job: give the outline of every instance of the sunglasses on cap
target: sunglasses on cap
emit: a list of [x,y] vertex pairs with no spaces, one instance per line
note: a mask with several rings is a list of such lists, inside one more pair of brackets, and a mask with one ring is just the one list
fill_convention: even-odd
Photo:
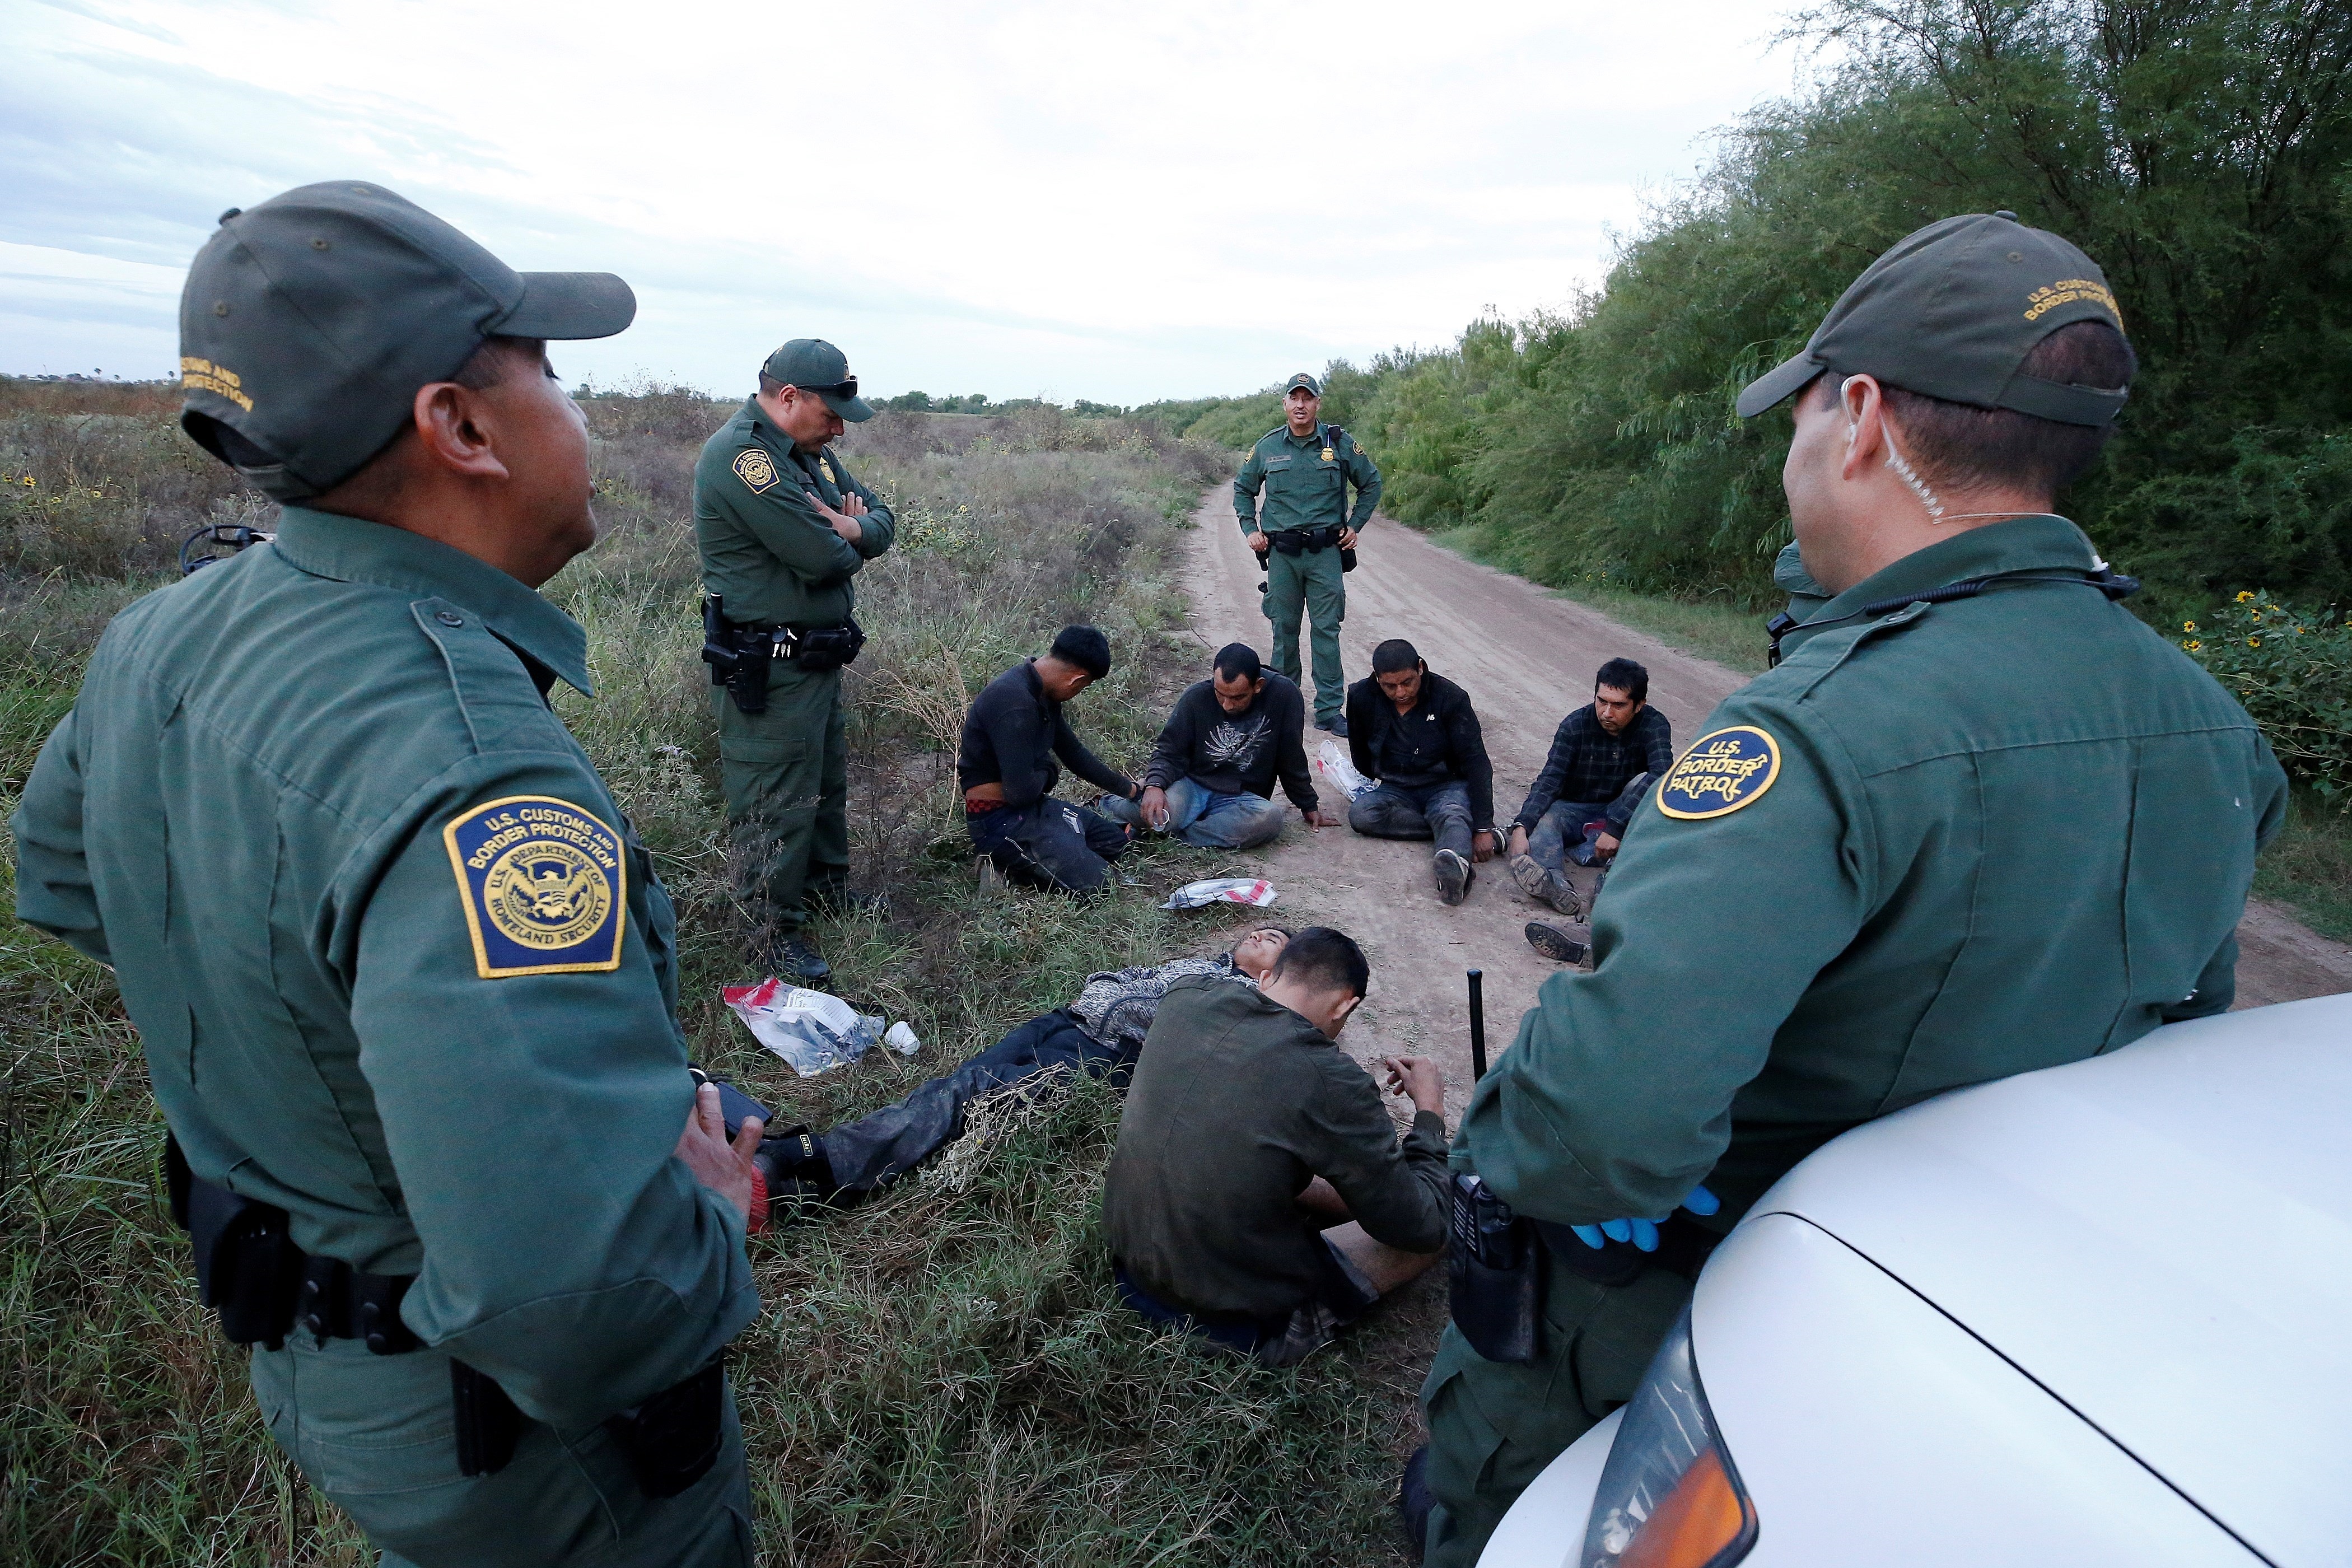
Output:
[[859,383],[856,375],[852,375],[839,383],[821,384],[795,384],[803,391],[826,396],[851,398],[857,396]]

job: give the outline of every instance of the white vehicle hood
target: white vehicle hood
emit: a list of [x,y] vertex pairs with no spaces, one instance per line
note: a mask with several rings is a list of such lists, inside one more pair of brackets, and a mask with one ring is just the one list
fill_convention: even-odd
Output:
[[1822,1226],[1894,1275],[2111,1437],[2253,1550],[2285,1568],[2346,1563],[2352,1534],[2352,994],[2265,1007],[2163,1028],[2116,1054],[1948,1094],[1853,1131],[1815,1153],[1765,1195],[1752,1212],[1796,1214]]

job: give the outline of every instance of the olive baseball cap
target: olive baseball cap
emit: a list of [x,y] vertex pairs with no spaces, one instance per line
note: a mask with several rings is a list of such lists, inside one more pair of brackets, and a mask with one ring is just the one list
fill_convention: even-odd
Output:
[[2005,408],[2066,424],[2104,427],[2125,405],[2128,389],[2073,385],[2022,374],[2021,363],[2049,333],[2074,322],[2095,320],[2122,331],[2121,316],[2102,271],[2084,252],[2058,235],[2021,226],[2011,212],[1952,216],[1919,229],[1885,252],[1850,285],[1816,329],[1803,352],[1747,385],[1737,399],[1738,416],[1752,418],[1787,399],[1825,371],[1845,375],[1866,374],[1912,393],[1986,408]]
[[858,379],[850,374],[845,353],[824,340],[802,339],[786,342],[765,360],[762,372],[776,382],[815,394],[835,414],[849,423],[862,422],[871,417],[874,410],[858,397]]
[[1295,374],[1284,384],[1283,395],[1286,396],[1289,392],[1302,388],[1319,399],[1321,393],[1319,384],[1316,377],[1307,373],[1302,372]]
[[280,502],[300,502],[331,489],[362,468],[410,423],[418,388],[453,376],[491,336],[569,340],[609,337],[630,325],[636,303],[629,286],[612,273],[518,273],[446,222],[380,185],[341,180],[299,187],[247,210],[230,209],[194,260],[184,289],[180,316],[183,428],[199,444]]

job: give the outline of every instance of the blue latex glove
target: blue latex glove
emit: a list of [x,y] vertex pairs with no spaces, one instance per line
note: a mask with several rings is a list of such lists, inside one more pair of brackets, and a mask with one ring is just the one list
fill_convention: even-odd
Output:
[[[1604,1246],[1604,1238],[1622,1242],[1630,1240],[1643,1252],[1656,1251],[1659,1237],[1657,1221],[1619,1218],[1593,1226],[1576,1226],[1570,1227],[1580,1241],[1596,1251]],[[1718,1212],[1721,1201],[1702,1184],[1691,1190],[1679,1206],[1698,1215],[1709,1215]]]

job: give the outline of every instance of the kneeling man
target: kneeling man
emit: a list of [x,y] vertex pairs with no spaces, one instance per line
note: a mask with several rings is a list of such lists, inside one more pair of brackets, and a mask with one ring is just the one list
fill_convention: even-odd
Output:
[[1277,673],[1265,671],[1255,648],[1234,642],[1216,654],[1212,679],[1195,683],[1181,696],[1157,741],[1139,801],[1105,800],[1103,815],[1174,836],[1198,847],[1241,850],[1270,842],[1280,835],[1285,813],[1273,798],[1276,777],[1310,827],[1325,826],[1303,744],[1304,702],[1297,684]]
[[1350,686],[1346,704],[1353,766],[1379,785],[1351,803],[1350,827],[1369,837],[1436,840],[1432,867],[1441,900],[1450,906],[1461,903],[1474,878],[1472,860],[1484,863],[1495,853],[1492,770],[1475,709],[1461,687],[1429,671],[1411,642],[1394,637],[1374,648],[1372,677]]
[[1102,763],[1079,741],[1064,715],[1063,708],[1088,685],[1108,674],[1111,660],[1108,638],[1092,626],[1064,626],[1045,657],[1026,660],[992,681],[972,702],[963,722],[957,767],[971,844],[1011,879],[1025,885],[1085,896],[1101,891],[1108,883],[1108,867],[1132,842],[1132,830],[1087,809],[1052,797],[1063,764],[1115,800],[1134,800],[1141,787]]
[[1144,1317],[1177,1324],[1269,1365],[1291,1365],[1329,1341],[1336,1331],[1437,1260],[1445,1243],[1449,1192],[1441,1073],[1432,1060],[1407,1056],[1384,1062],[1391,1089],[1415,1105],[1412,1128],[1401,1143],[1371,1078],[1333,1043],[1368,989],[1369,967],[1356,942],[1330,928],[1307,928],[1290,940],[1268,978],[1255,990],[1208,978],[1181,980],[1166,994],[1136,1068],[1106,1184],[1104,1219],[1123,1299]]

